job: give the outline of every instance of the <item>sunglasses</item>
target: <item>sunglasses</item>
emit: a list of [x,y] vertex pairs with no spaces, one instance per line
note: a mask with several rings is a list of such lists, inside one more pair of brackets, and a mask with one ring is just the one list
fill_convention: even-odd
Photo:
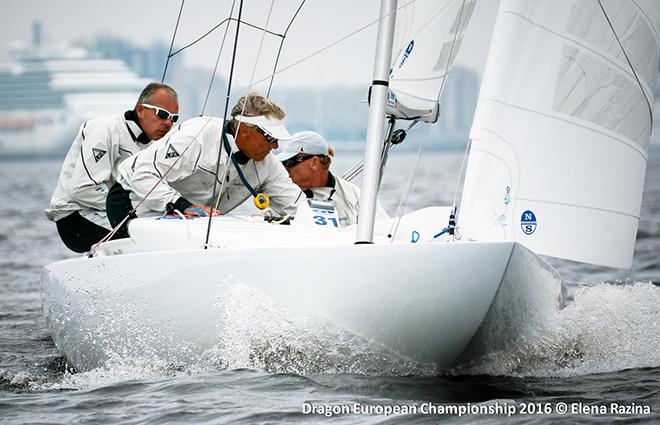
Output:
[[255,126],[255,127],[260,134],[264,136],[264,137],[268,143],[274,144],[278,143],[278,139],[276,138],[275,138],[263,130],[261,127]]
[[317,155],[301,154],[299,154],[295,156],[286,160],[282,161],[283,166],[286,168],[292,168],[299,164],[300,163],[305,161]]
[[150,104],[142,103],[141,105],[147,108],[155,110],[155,113],[160,119],[165,120],[169,119],[170,120],[174,123],[179,119],[179,114],[173,114],[171,113],[165,109],[151,105]]

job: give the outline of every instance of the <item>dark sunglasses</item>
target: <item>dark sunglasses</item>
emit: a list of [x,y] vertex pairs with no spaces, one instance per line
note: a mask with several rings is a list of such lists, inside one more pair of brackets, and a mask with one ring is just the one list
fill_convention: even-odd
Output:
[[286,160],[282,161],[283,166],[286,168],[292,168],[299,164],[300,163],[305,161],[317,155],[301,154],[299,154],[295,156]]
[[164,120],[168,119],[172,121],[174,124],[179,118],[179,114],[173,114],[168,111],[165,109],[152,105],[144,103],[141,105],[147,108],[155,110],[155,114],[161,119]]
[[276,138],[275,138],[266,132],[260,127],[257,126],[255,127],[260,134],[262,134],[268,143],[274,144],[278,143],[278,139]]

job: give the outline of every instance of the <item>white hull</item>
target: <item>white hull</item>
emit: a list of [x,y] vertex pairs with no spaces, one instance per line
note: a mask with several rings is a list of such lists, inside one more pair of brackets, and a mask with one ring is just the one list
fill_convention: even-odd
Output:
[[[51,334],[58,348],[79,371],[106,365],[110,359],[149,358],[175,365],[194,365],[210,356],[237,335],[227,327],[227,304],[254,309],[255,298],[275,307],[290,319],[321,323],[379,345],[399,358],[443,368],[449,367],[463,351],[481,325],[493,302],[516,245],[512,242],[490,242],[351,245],[342,235],[317,237],[317,244],[312,243],[309,230],[302,231],[291,226],[276,226],[218,220],[215,235],[241,234],[260,248],[226,248],[169,250],[163,243],[160,251],[78,258],[47,265],[43,272],[44,310]],[[190,224],[176,221],[160,224],[162,240],[170,239],[165,227],[195,233],[203,227],[200,219]],[[117,241],[111,251],[135,251],[140,244]],[[261,229],[258,243],[239,228]],[[249,290],[238,293],[230,289],[238,285]],[[292,246],[304,238],[309,242],[304,246]],[[237,232],[227,231],[232,225]]]

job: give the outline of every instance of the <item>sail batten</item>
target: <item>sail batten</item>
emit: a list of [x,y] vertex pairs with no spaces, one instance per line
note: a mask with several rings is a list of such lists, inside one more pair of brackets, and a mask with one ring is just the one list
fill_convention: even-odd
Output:
[[658,29],[660,3],[645,1],[604,0],[600,2],[585,0],[502,0],[471,131],[472,148],[468,162],[459,219],[460,233],[466,238],[476,240],[515,240],[540,254],[600,265],[625,268],[631,265],[640,213],[652,119],[652,102],[658,62]]

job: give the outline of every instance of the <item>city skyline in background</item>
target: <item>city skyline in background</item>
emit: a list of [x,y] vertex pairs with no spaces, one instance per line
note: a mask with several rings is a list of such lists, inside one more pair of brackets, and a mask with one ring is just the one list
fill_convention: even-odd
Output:
[[[376,25],[368,25],[378,18],[378,1],[365,1],[354,5],[344,0],[333,2],[332,7],[325,2],[307,1],[296,18],[284,43],[277,69],[286,69],[275,76],[271,96],[287,113],[287,124],[292,131],[314,129],[331,140],[359,140],[365,138],[368,109],[366,101],[372,70]],[[17,52],[28,52],[37,44],[83,48],[93,55],[124,62],[144,80],[161,81],[180,4],[174,1],[165,7],[149,0],[140,3],[141,12],[136,13],[126,0],[119,0],[113,7],[113,14],[105,13],[105,4],[95,0],[79,4],[69,0],[58,1],[56,6],[43,0],[35,0],[29,4],[13,4],[6,6],[10,13],[1,17],[0,40],[3,47],[0,60],[11,61]],[[429,136],[445,147],[463,146],[467,140],[477,100],[481,78],[499,1],[482,1],[477,3],[453,69],[441,98],[441,113],[437,123],[430,127]],[[184,119],[204,114],[222,116],[224,107],[235,25],[229,26],[217,73],[213,76],[213,67],[218,59],[219,46],[225,34],[226,25],[221,26],[200,42],[170,59],[164,80],[180,94],[180,112]],[[239,37],[237,64],[230,107],[241,94],[252,92],[264,94],[270,89],[267,80],[245,91],[250,82],[262,80],[271,73],[279,46],[279,38],[265,35],[244,24]],[[174,52],[201,36],[230,13],[231,2],[200,1],[186,3],[174,42]],[[245,22],[264,25],[268,20],[268,28],[283,33],[299,5],[299,0],[284,0],[276,4],[265,1],[246,2],[243,18]],[[317,55],[308,56],[361,28],[365,28]],[[75,19],[96,10],[96,19]],[[336,14],[343,6],[344,14]],[[309,57],[297,65],[288,66]],[[416,131],[427,126],[415,126]],[[409,4],[402,0],[399,5]]]
[[[287,125],[294,131],[314,129],[332,140],[358,140],[365,138],[368,107],[366,103],[368,84],[345,84],[310,86],[303,85],[295,86],[280,85],[276,79],[270,96],[287,111]],[[11,43],[7,51],[7,59],[20,61],[31,55],[41,56],[56,55],[82,48],[90,55],[124,62],[144,80],[160,81],[167,61],[169,45],[164,42],[157,42],[144,46],[119,36],[101,34],[71,41],[55,39],[47,34],[42,21],[32,21],[30,39]],[[211,69],[195,65],[185,60],[185,53],[170,60],[164,80],[179,92],[181,116],[185,119],[202,114],[222,117],[226,93],[226,80],[221,72],[216,73],[215,79]],[[466,141],[473,114],[478,92],[479,76],[468,68],[457,66],[452,72],[441,100],[442,112],[436,125],[431,126],[430,136],[452,145],[463,145]],[[268,88],[261,86],[262,90],[248,90],[264,93]],[[5,79],[11,85],[11,79]]]
[[[168,49],[176,26],[175,50],[191,42],[208,31],[229,15],[232,3],[207,0],[198,0],[185,4],[178,27],[176,23],[181,3],[172,1],[165,4],[152,0],[141,0],[139,7],[127,0],[118,0],[112,3],[112,13],[107,12],[108,3],[95,0],[80,2],[73,0],[34,0],[27,2],[5,3],[5,13],[0,19],[0,58],[12,43],[26,43],[30,41],[33,21],[41,21],[44,39],[62,40],[78,44],[104,37],[123,40],[135,46],[148,48],[165,43]],[[277,75],[276,82],[277,86],[308,87],[351,85],[368,86],[371,79],[379,4],[378,0],[369,0],[364,2],[307,0],[292,23],[283,46],[278,69],[284,68],[351,34],[356,33],[341,42]],[[499,1],[478,1],[455,64],[482,75],[490,38]],[[262,43],[262,32],[244,25],[239,38],[239,51],[250,51],[250,55],[237,58],[237,82],[240,87],[269,75],[279,44],[279,38],[268,35],[264,37],[260,55],[256,57],[257,46]],[[276,2],[262,0],[246,2],[241,19],[253,25],[264,26],[268,21],[268,28],[276,33],[284,33],[300,4],[300,0],[283,0]],[[221,26],[198,44],[186,50],[181,57],[172,58],[174,62],[181,62],[186,66],[211,70],[215,65],[218,48],[224,34],[225,26]],[[230,27],[225,43],[231,48],[234,27]],[[219,73],[226,79],[228,75],[227,66],[220,66]],[[224,53],[220,64],[228,64],[228,55]],[[398,7],[406,6],[411,1],[401,0]]]

